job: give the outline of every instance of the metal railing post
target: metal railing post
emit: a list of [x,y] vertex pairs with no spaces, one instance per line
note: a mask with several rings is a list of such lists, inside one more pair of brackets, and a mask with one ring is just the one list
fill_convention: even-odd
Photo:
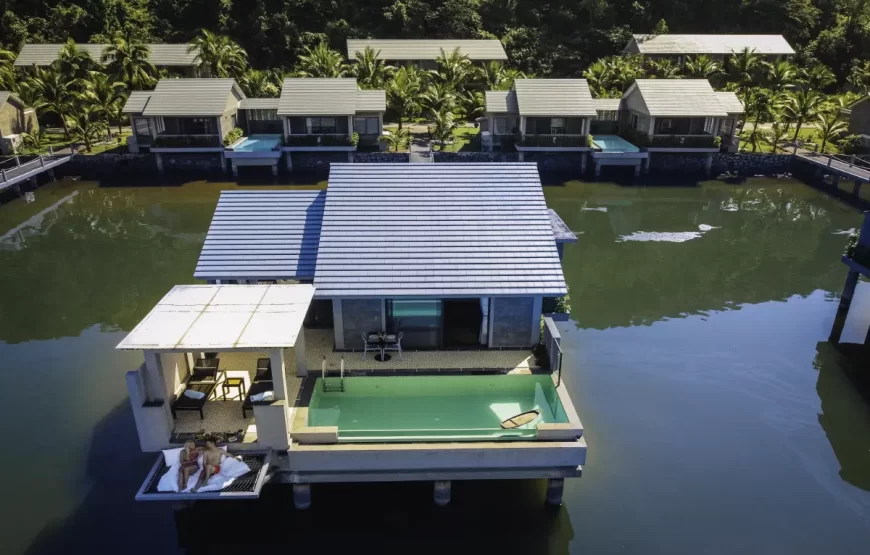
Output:
[[8,180],[7,176],[6,175],[6,169],[2,169],[0,172],[2,172],[2,177],[4,182],[7,182]]

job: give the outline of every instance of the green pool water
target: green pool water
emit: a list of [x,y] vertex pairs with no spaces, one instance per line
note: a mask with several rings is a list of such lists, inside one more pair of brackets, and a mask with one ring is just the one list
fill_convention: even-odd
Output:
[[[569,421],[560,402],[551,378],[547,375],[497,376],[463,376],[405,376],[344,378],[344,391],[324,390],[322,379],[317,379],[308,412],[309,426],[338,426],[339,441],[437,441],[510,440],[535,438],[537,423],[564,423]],[[536,420],[513,430],[502,429],[500,423],[505,419],[533,409],[539,409],[542,413]],[[331,386],[337,384],[338,378],[326,378]]]

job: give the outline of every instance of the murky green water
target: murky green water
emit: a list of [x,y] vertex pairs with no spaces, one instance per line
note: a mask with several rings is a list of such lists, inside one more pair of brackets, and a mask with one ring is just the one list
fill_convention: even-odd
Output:
[[[315,505],[308,513],[295,513],[277,486],[259,502],[205,505],[177,514],[166,504],[136,504],[131,499],[153,459],[140,454],[122,377],[139,359],[112,348],[173,284],[192,282],[193,269],[222,184],[194,183],[178,188],[98,188],[91,184],[68,183],[38,190],[31,204],[22,199],[0,206],[0,402],[8,438],[0,469],[7,478],[0,507],[0,550],[4,553],[114,552],[168,553],[216,543],[251,545],[279,540],[328,552],[371,545],[411,552],[483,544],[483,548],[526,553],[862,553],[870,542],[870,409],[843,375],[826,340],[846,270],[839,262],[846,230],[860,224],[859,213],[799,183],[772,181],[740,186],[710,183],[698,187],[642,188],[573,183],[545,190],[549,202],[581,238],[565,250],[565,270],[572,297],[572,322],[564,327],[566,381],[584,424],[590,451],[583,479],[568,482],[562,509],[541,509],[542,482],[454,483],[453,503],[444,510],[432,506],[430,484],[327,486],[314,489]],[[844,337],[863,338],[869,318],[854,310]],[[870,306],[870,291],[861,283],[855,305]]]

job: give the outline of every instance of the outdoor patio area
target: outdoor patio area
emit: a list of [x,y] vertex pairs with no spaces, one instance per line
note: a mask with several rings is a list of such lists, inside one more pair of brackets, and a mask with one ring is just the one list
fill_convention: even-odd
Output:
[[[510,350],[482,349],[460,350],[427,350],[423,351],[403,350],[401,358],[398,352],[390,352],[391,359],[383,363],[375,359],[376,352],[369,351],[363,359],[363,351],[347,352],[335,352],[333,331],[326,329],[305,329],[306,361],[309,372],[320,372],[323,358],[326,357],[328,371],[339,371],[342,356],[345,359],[345,371],[368,371],[385,372],[404,371],[447,372],[486,370],[501,370],[512,373],[528,373],[536,367],[534,354],[529,350]],[[292,371],[295,375],[295,358],[288,357],[288,373]]]

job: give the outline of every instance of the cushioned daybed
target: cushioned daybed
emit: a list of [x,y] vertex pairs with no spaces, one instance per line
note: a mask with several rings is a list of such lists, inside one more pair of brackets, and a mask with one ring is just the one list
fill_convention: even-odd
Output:
[[247,418],[247,412],[252,411],[254,402],[252,399],[252,395],[256,395],[268,391],[274,391],[274,386],[272,381],[258,381],[253,383],[248,391],[242,406],[243,418]]

